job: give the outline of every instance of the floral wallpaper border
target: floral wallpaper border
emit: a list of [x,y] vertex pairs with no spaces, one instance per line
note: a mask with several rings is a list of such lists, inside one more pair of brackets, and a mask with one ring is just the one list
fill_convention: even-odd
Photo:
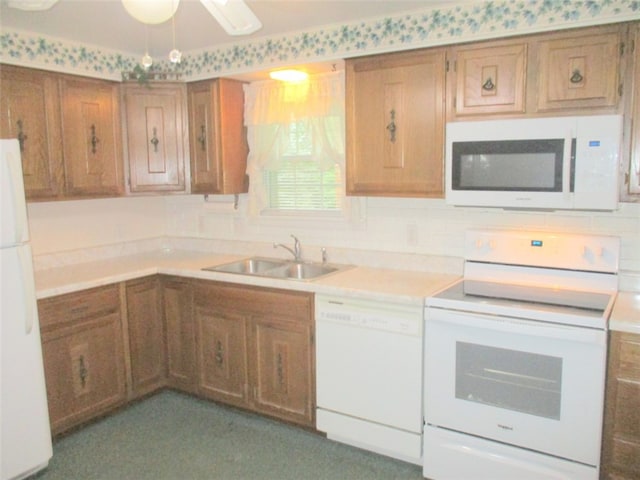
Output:
[[[182,63],[177,67],[186,81],[262,70],[281,65],[324,61],[361,55],[514,35],[518,34],[640,19],[640,0],[491,0],[448,7],[431,8],[405,15],[380,18],[263,38],[184,53]],[[121,79],[121,71],[132,71],[139,60],[137,56],[87,45],[76,44],[27,32],[5,29],[0,35],[0,62],[113,79]],[[174,68],[167,62],[158,66],[162,71]]]

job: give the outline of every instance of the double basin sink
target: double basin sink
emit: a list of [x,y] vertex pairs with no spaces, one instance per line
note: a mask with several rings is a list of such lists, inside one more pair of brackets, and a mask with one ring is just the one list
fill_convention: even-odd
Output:
[[264,257],[252,257],[229,263],[203,268],[203,270],[218,272],[248,275],[279,279],[305,280],[310,281],[351,267],[350,266],[321,263],[306,262]]

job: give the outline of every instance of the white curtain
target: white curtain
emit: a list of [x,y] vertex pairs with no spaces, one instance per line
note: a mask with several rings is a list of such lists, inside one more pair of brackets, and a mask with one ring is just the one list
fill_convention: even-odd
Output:
[[267,206],[267,194],[264,178],[264,170],[278,170],[282,160],[283,135],[287,135],[289,125],[294,122],[306,122],[314,140],[312,157],[323,170],[338,166],[344,179],[345,149],[345,91],[344,72],[333,72],[328,74],[312,75],[306,81],[293,83],[274,81],[264,81],[252,83],[244,86],[245,98],[244,122],[247,127],[249,152],[247,169],[250,177],[250,196],[249,200],[250,212],[255,215]]

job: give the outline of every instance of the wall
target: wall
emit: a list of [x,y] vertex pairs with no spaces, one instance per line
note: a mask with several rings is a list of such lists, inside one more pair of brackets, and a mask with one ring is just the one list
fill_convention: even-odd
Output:
[[362,198],[351,200],[353,207],[350,219],[337,221],[320,218],[253,218],[246,213],[246,198],[241,196],[238,210],[234,210],[230,203],[207,203],[201,195],[167,197],[167,234],[175,236],[242,241],[290,243],[289,233],[300,237],[305,255],[311,259],[320,260],[319,247],[326,247],[330,258],[334,249],[353,249],[374,252],[393,252],[452,257],[463,257],[463,232],[470,228],[500,228],[613,235],[621,238],[622,250],[620,267],[630,279],[625,280],[625,289],[640,288],[640,203],[622,203],[616,212],[585,212],[563,211],[548,212],[528,211],[507,211],[500,209],[450,207],[443,200],[423,199]]
[[35,256],[51,253],[159,237],[166,235],[165,208],[165,199],[161,197],[138,197],[134,198],[124,198],[32,203],[27,204],[33,253]]

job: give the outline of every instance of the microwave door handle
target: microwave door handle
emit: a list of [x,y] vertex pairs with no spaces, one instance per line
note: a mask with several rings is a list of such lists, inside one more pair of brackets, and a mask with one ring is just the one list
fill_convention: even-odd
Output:
[[564,200],[569,201],[571,198],[571,168],[572,144],[573,136],[572,132],[568,132],[568,135],[565,137],[564,142],[563,161],[562,168],[562,188],[563,196]]

